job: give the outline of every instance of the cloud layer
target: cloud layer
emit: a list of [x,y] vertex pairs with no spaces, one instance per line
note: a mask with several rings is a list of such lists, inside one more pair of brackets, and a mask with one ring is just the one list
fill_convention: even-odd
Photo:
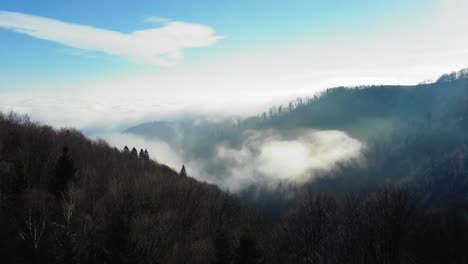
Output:
[[[468,67],[468,34],[463,34],[468,21],[468,0],[438,0],[429,8],[418,10],[408,10],[408,16],[395,16],[388,24],[376,23],[373,30],[358,32],[341,32],[328,36],[310,36],[300,40],[294,39],[283,45],[263,40],[265,45],[245,50],[245,45],[236,45],[236,50],[226,50],[191,64],[172,67],[163,71],[159,69],[94,78],[44,81],[26,78],[27,82],[10,83],[6,80],[0,80],[0,111],[13,110],[22,113],[29,113],[32,119],[56,126],[72,126],[85,129],[100,127],[126,127],[147,121],[165,119],[175,114],[198,113],[213,115],[255,115],[273,105],[283,104],[299,96],[311,96],[325,88],[339,86],[381,84],[416,84],[427,79],[435,80],[442,74]],[[5,21],[6,17],[22,17],[3,12],[0,15],[0,28],[12,27],[13,19]],[[174,58],[162,63],[177,62],[177,52],[171,52]],[[130,59],[144,61],[143,57],[134,55]],[[164,59],[167,55],[155,55],[155,59]],[[166,28],[171,24],[163,24],[159,29]],[[8,60],[7,64],[16,63]],[[110,31],[119,35],[127,35]],[[235,36],[229,41],[235,41]]]
[[223,37],[217,36],[214,30],[206,25],[185,23],[186,22],[170,22],[160,27],[135,31],[127,34],[119,32],[82,25],[63,22],[61,21],[42,17],[13,12],[4,11],[0,11],[0,28],[10,30],[37,38],[56,42],[67,46],[85,50],[101,52],[111,55],[127,58],[139,63],[159,65],[170,65],[182,58],[182,53],[184,49],[205,47],[213,45]]

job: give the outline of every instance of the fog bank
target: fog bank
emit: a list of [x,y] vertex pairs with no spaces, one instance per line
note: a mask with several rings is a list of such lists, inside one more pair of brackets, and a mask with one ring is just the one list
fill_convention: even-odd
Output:
[[189,158],[194,156],[186,153],[187,149],[177,147],[156,138],[148,139],[128,134],[112,133],[99,136],[106,139],[110,144],[122,149],[126,144],[130,149],[134,146],[138,149],[148,149],[151,157],[157,161],[169,165],[178,171],[185,164],[189,175],[202,181],[212,183],[235,192],[239,192],[250,186],[275,187],[280,181],[300,185],[312,181],[324,173],[336,169],[339,163],[348,162],[363,162],[361,154],[365,147],[363,143],[341,131],[330,130],[299,129],[287,131],[270,130],[248,130],[242,133],[240,144],[235,146],[223,142],[217,143],[211,155],[202,157]]

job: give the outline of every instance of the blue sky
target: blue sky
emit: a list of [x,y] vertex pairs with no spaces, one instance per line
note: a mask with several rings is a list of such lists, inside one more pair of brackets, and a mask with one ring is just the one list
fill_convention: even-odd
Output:
[[[410,1],[396,0],[373,1],[365,0],[348,1],[342,0],[318,1],[198,1],[103,1],[84,1],[58,1],[3,1],[0,5],[1,10],[11,11],[50,18],[66,22],[87,25],[126,33],[159,25],[145,22],[145,18],[156,16],[171,20],[208,25],[227,38],[206,50],[188,50],[184,64],[199,63],[200,59],[207,60],[214,56],[222,56],[226,54],[240,52],[244,49],[253,49],[290,43],[306,38],[319,38],[324,35],[346,32],[373,30],[374,23],[390,23],[392,17],[405,15],[409,12],[414,13],[417,9],[430,7],[431,1],[414,0]],[[52,42],[34,38],[6,30],[0,30],[0,55],[6,63],[0,65],[0,75],[3,89],[7,88],[5,84],[18,88],[31,85],[30,80],[46,85],[50,82],[63,82],[77,78],[98,78],[103,75],[124,74],[147,69],[141,65],[122,59],[90,51],[85,52]],[[28,75],[28,80],[24,80],[24,75]]]
[[87,127],[162,118],[165,114],[184,111],[217,112],[229,113],[227,105],[236,113],[252,114],[271,104],[297,96],[310,95],[328,86],[379,83],[415,83],[468,65],[468,38],[462,33],[467,22],[468,5],[462,0],[406,0],[255,1],[103,1],[31,1],[1,1],[0,6],[0,101],[0,111],[12,110],[29,113],[33,118],[59,126],[65,125]]

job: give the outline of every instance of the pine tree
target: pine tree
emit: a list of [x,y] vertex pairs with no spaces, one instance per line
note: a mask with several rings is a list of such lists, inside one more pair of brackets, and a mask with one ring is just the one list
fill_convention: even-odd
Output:
[[148,152],[146,148],[144,151],[145,155],[145,158],[146,160],[150,160],[150,157]]
[[140,159],[146,160],[146,157],[144,152],[143,149],[140,149],[139,156]]
[[130,154],[130,151],[128,147],[126,145],[123,150],[124,153],[126,154]]
[[134,147],[133,146],[131,153],[131,154],[134,158],[138,158],[138,152],[136,148]]
[[181,176],[186,177],[187,175],[186,170],[184,165],[183,165],[181,170],[179,174]]

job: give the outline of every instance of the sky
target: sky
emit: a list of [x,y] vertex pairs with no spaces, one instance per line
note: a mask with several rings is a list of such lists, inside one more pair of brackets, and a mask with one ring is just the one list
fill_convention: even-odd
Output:
[[70,126],[85,130],[102,129],[119,129],[141,122],[188,114],[235,115],[251,115],[262,111],[270,105],[283,102],[296,97],[312,95],[326,88],[343,85],[392,84],[416,84],[425,80],[433,80],[444,73],[468,67],[468,36],[466,32],[468,4],[465,0],[334,0],[327,1],[307,0],[277,1],[273,0],[199,1],[119,1],[102,0],[62,1],[58,0],[26,1],[0,0],[0,111],[12,110],[30,115],[32,119],[59,127]]

